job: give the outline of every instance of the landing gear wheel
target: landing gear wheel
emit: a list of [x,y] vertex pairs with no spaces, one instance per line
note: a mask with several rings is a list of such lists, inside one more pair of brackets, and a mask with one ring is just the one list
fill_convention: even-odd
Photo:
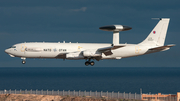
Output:
[[27,62],[24,60],[23,59],[22,64],[25,64]]
[[90,65],[93,66],[95,64],[93,60],[91,63],[90,61]]
[[87,66],[89,65],[93,66],[95,63],[95,62],[90,60],[93,58],[89,58],[88,61],[85,62],[86,67]]
[[91,63],[87,61],[88,62],[85,62],[86,67],[87,66]]

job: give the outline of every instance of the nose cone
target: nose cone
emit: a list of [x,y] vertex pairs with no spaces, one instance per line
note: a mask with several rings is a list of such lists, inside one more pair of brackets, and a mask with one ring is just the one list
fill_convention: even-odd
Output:
[[6,53],[9,51],[6,49],[5,52]]
[[6,48],[5,53],[9,54],[11,52],[9,51],[11,50],[7,49]]

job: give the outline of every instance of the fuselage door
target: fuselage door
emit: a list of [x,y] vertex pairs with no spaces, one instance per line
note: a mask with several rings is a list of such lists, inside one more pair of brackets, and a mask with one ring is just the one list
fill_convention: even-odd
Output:
[[24,55],[25,54],[26,48],[25,44],[21,44],[21,51]]

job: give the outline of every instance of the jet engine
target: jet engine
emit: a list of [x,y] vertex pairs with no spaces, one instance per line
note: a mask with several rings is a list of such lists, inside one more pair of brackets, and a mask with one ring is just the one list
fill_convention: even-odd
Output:
[[81,53],[68,53],[67,55],[66,53],[66,58],[69,59],[80,59],[84,58]]
[[101,52],[90,50],[86,50],[88,51],[83,51],[83,56],[86,57],[94,57],[101,56],[103,54]]

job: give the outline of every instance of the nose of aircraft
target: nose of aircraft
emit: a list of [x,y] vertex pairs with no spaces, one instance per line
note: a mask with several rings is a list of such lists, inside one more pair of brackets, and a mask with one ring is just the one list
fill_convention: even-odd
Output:
[[5,52],[6,53],[8,54],[10,50],[8,49],[6,49]]

